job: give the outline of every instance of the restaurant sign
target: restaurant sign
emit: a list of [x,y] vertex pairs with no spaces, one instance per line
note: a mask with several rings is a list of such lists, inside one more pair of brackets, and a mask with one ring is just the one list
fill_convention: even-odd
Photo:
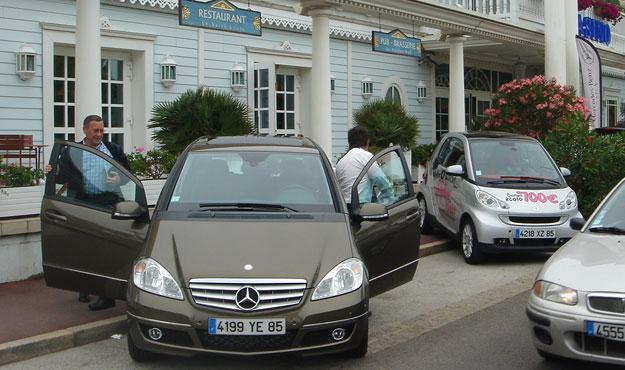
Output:
[[262,36],[261,19],[261,12],[245,9],[241,9],[235,6],[226,0],[216,0],[204,2],[189,0],[179,0],[179,24],[181,25],[219,30],[223,31],[248,34],[258,36]]
[[406,36],[401,30],[397,29],[386,33],[375,31],[372,32],[372,50],[374,51],[415,57],[420,58],[421,56],[421,39]]

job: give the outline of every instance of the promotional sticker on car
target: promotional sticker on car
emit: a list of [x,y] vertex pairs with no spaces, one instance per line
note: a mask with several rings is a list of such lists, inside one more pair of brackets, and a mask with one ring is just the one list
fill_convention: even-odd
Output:
[[558,204],[558,198],[557,194],[546,194],[541,192],[521,191],[517,191],[512,193],[508,192],[506,193],[505,202],[519,202],[542,203],[551,203]]

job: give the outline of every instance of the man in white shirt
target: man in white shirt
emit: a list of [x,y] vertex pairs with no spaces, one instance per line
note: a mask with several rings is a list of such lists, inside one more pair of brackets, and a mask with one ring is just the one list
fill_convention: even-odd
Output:
[[[370,142],[368,132],[363,126],[356,126],[348,131],[348,138],[349,150],[344,156],[340,158],[336,166],[336,176],[344,198],[347,204],[351,204],[351,189],[356,179],[366,165],[373,156],[368,150]],[[358,186],[358,193],[371,192],[371,188],[368,176],[365,175]]]

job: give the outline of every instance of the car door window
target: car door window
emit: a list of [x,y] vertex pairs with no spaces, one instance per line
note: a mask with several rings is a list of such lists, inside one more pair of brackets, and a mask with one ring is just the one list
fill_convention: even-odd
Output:
[[57,156],[50,161],[54,164],[53,172],[54,176],[53,186],[46,187],[46,195],[56,197],[71,202],[75,202],[108,211],[118,202],[128,200],[137,201],[141,200],[142,189],[139,181],[130,177],[131,176],[122,166],[107,155],[96,151],[80,144],[61,144],[53,154]]
[[451,138],[444,157],[441,163],[443,167],[448,167],[454,165],[462,165],[464,169],[465,164],[464,147],[462,141],[456,138]]
[[435,169],[437,168],[439,164],[442,165],[445,159],[449,154],[449,152],[451,149],[450,143],[451,139],[447,138],[442,144],[433,163],[432,164],[432,168]]
[[358,188],[358,197],[360,206],[366,203],[378,203],[389,207],[411,196],[410,189],[410,182],[398,150],[393,150],[373,158],[373,162],[360,182]]

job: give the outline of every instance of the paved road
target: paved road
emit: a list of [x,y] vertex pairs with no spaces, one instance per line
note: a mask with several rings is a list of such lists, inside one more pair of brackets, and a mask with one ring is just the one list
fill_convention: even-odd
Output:
[[[264,369],[311,368],[400,368],[404,366],[412,368],[421,368],[412,348],[407,346],[429,334],[444,330],[457,320],[481,311],[529,289],[537,272],[546,259],[546,255],[523,256],[515,255],[497,257],[480,266],[470,266],[465,264],[458,251],[454,250],[426,257],[420,262],[415,279],[410,283],[371,300],[372,316],[370,322],[370,351],[368,356],[361,360],[345,360],[339,356],[303,358],[292,356],[253,358],[239,358],[212,356],[202,356],[191,358],[165,358],[155,363],[140,365],[133,363],[127,355],[125,339],[111,339],[9,365],[2,369],[64,369],[68,368],[113,369],[138,368],[143,369],[177,368],[182,369],[206,368],[241,369],[260,368]],[[450,347],[444,339],[440,347],[441,353],[432,353],[433,358],[441,356],[456,358],[455,354],[466,345],[475,344],[473,332],[455,335],[452,331],[448,342],[457,341],[457,348]],[[524,321],[520,328],[525,333],[527,329]],[[518,301],[521,312],[525,302]],[[400,348],[404,351],[400,353],[391,352]],[[386,360],[395,357],[395,362]],[[490,323],[492,327],[499,327]]]

